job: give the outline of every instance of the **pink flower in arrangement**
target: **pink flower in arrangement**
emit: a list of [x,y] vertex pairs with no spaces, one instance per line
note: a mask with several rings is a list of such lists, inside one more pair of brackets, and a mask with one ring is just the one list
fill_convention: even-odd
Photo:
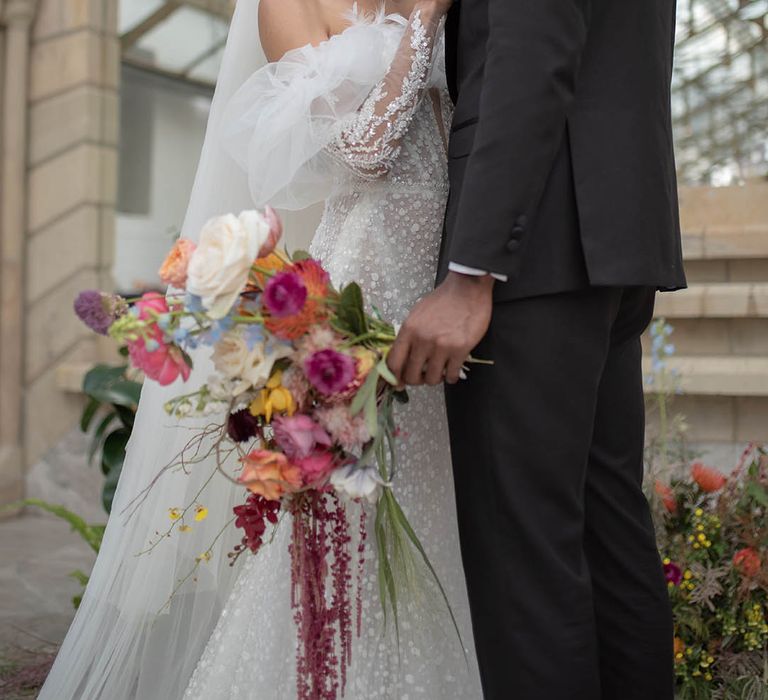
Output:
[[138,312],[138,317],[142,320],[149,321],[154,320],[155,315],[161,315],[168,312],[169,308],[166,297],[156,292],[147,292],[134,304]]
[[733,558],[733,563],[736,569],[743,575],[749,577],[753,577],[760,573],[762,564],[761,559],[757,551],[749,546],[736,552]]
[[332,443],[329,434],[309,416],[301,414],[291,416],[281,416],[274,419],[272,425],[276,442],[291,460],[299,460],[307,458],[315,451],[316,447],[330,447]]
[[323,395],[330,396],[345,391],[356,378],[357,361],[349,355],[330,349],[314,352],[305,362],[304,369],[307,377],[311,384]]
[[715,492],[721,489],[726,484],[726,477],[716,469],[706,466],[701,462],[696,462],[692,465],[691,472],[691,476],[703,492],[710,493]]
[[283,225],[281,219],[272,207],[266,206],[264,213],[264,217],[269,227],[269,235],[266,241],[261,247],[258,253],[257,258],[265,258],[273,252],[283,233]]
[[682,572],[679,566],[672,562],[663,564],[663,568],[666,581],[672,583],[676,586],[678,586],[682,580]]
[[308,294],[307,288],[300,276],[294,272],[281,272],[272,277],[266,284],[263,297],[263,302],[268,312],[275,318],[283,318],[297,315],[304,307]]
[[185,356],[177,346],[165,343],[163,331],[155,324],[157,316],[167,313],[169,308],[166,298],[154,291],[144,295],[135,305],[138,312],[138,318],[149,323],[147,333],[148,337],[141,337],[128,343],[129,356],[133,365],[142,371],[146,376],[162,385],[172,384],[180,375],[185,382],[190,374],[190,367]]
[[128,343],[129,356],[132,364],[143,372],[149,378],[164,386],[173,383],[180,375],[185,382],[190,376],[190,367],[184,355],[177,346],[164,343],[162,331],[157,328],[150,339],[140,338]]
[[320,423],[340,446],[350,452],[360,448],[371,439],[365,419],[362,415],[352,416],[348,407],[342,403],[318,408],[315,414]]
[[303,476],[305,485],[314,484],[326,478],[333,470],[336,465],[333,453],[327,450],[319,450],[302,459],[297,460],[296,464]]
[[187,272],[190,259],[196,248],[195,243],[186,238],[178,238],[162,265],[158,273],[164,284],[175,287],[180,289],[184,289],[187,281]]

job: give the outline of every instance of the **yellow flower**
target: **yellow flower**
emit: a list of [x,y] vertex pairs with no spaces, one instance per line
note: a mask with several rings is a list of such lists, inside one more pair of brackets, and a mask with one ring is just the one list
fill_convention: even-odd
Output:
[[663,564],[665,565],[669,565],[671,562],[670,558],[666,557],[663,560]]
[[266,389],[275,389],[281,386],[283,373],[282,370],[276,370],[272,375],[268,381],[266,385]]
[[695,515],[700,518],[703,514],[703,510],[701,508],[697,508],[695,511]]
[[178,527],[179,532],[180,532],[184,533],[192,531],[192,527],[188,525],[182,525]]
[[704,533],[699,533],[697,537],[697,539],[701,542],[703,542],[707,540],[706,535],[702,534]]
[[207,551],[202,553],[196,557],[196,561],[201,562],[209,562],[212,556],[210,550]]
[[270,378],[265,388],[260,391],[250,405],[249,409],[252,415],[257,416],[264,416],[267,423],[271,422],[273,413],[284,413],[290,416],[295,412],[296,408],[295,402],[291,393],[281,384],[282,378],[282,371],[278,369]]
[[169,517],[172,521],[176,521],[180,518],[182,514],[180,509],[178,508],[170,508],[168,511]]
[[199,505],[196,507],[194,519],[198,522],[202,521],[206,519],[208,515],[208,509],[203,506]]
[[691,579],[693,575],[691,571],[688,569],[686,569],[683,575],[683,577],[686,581],[687,580]]

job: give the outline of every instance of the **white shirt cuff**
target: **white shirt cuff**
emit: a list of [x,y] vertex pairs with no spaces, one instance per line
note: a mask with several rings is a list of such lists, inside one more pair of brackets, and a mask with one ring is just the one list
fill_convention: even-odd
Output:
[[449,270],[453,272],[474,276],[483,276],[489,274],[498,281],[504,282],[508,282],[508,276],[500,273],[491,273],[487,271],[466,266],[458,263],[450,262],[449,265]]

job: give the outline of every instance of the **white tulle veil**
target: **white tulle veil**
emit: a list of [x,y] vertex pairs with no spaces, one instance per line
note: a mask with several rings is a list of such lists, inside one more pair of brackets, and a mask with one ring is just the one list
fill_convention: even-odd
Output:
[[[227,554],[239,539],[231,527],[219,541],[210,560],[201,564],[192,578],[173,595],[179,581],[193,569],[196,557],[207,549],[232,516],[232,506],[243,500],[243,491],[221,476],[204,484],[211,471],[207,466],[188,474],[178,471],[165,473],[129,520],[125,509],[163,467],[172,461],[194,434],[196,426],[171,420],[162,407],[169,398],[194,389],[208,377],[210,349],[195,353],[195,368],[190,383],[163,388],[150,381],[145,384],[126,460],[102,547],[81,605],[40,696],[44,700],[172,700],[181,696],[230,592],[236,572],[229,564]],[[246,79],[266,62],[258,38],[258,0],[239,0],[232,22],[189,207],[182,230],[185,237],[194,238],[209,217],[254,207],[246,175],[222,150],[219,139],[223,108]],[[186,533],[176,532],[160,541],[151,553],[139,554],[170,525],[168,509],[197,500],[209,509],[209,517]]]

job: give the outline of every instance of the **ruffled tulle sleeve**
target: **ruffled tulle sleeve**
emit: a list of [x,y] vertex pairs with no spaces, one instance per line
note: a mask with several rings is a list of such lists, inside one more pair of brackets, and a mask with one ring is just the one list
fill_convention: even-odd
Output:
[[283,58],[260,69],[238,91],[226,108],[222,132],[223,146],[236,163],[247,172],[251,193],[256,207],[268,203],[278,208],[299,209],[326,198],[348,177],[378,177],[386,173],[398,151],[401,140],[430,75],[437,27],[423,25],[417,13],[408,21],[400,17],[379,15],[370,21],[356,19],[348,29],[317,46],[307,46],[288,52]]

